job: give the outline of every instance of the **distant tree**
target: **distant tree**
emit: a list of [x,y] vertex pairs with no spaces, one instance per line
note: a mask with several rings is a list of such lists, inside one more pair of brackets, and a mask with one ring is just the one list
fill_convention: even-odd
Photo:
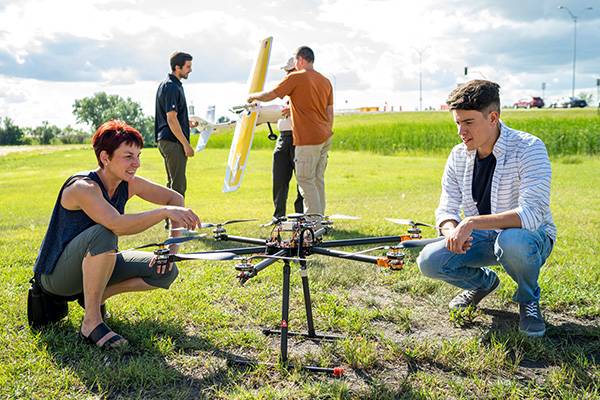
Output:
[[61,132],[58,138],[62,144],[81,144],[85,142],[90,138],[90,134],[80,130],[74,128],[69,125],[66,126]]
[[124,99],[117,95],[109,95],[104,92],[100,92],[91,97],[84,98],[75,101],[73,105],[73,112],[78,122],[89,124],[93,132],[103,123],[112,119],[120,119],[139,130],[143,137],[146,146],[154,146],[154,117],[144,116],[141,105],[130,98]]
[[3,118],[5,119],[0,118],[0,145],[18,145],[24,143],[24,130],[13,123],[11,119],[7,117]]
[[47,121],[43,121],[41,126],[39,126],[31,130],[31,134],[40,144],[45,145],[50,144],[53,140],[55,138],[59,136],[61,132],[60,128],[54,125],[50,125]]

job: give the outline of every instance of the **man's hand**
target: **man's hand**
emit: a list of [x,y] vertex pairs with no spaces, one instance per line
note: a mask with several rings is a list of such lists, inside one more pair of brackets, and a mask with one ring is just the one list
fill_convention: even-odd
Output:
[[291,115],[291,111],[289,107],[284,107],[281,112],[283,117],[287,118]]
[[190,144],[186,144],[185,146],[184,144],[184,150],[185,156],[189,158],[194,156],[195,153],[193,148],[192,148]]
[[255,103],[253,102],[257,101],[257,98],[252,95],[250,95],[247,99],[247,103],[250,104]]
[[473,226],[472,221],[468,218],[466,218],[458,224],[455,228],[448,231],[444,233],[446,237],[446,245],[447,249],[454,253],[463,254],[470,249],[473,239],[471,235],[473,230]]

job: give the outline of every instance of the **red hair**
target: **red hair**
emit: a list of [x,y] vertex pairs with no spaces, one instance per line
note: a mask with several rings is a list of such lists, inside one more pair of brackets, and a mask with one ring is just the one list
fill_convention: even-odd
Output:
[[130,145],[135,145],[141,149],[143,146],[143,138],[139,131],[120,120],[111,120],[104,123],[100,126],[92,137],[92,144],[98,161],[98,165],[102,168],[104,167],[100,160],[100,153],[105,150],[110,158],[114,152],[122,143],[126,143]]

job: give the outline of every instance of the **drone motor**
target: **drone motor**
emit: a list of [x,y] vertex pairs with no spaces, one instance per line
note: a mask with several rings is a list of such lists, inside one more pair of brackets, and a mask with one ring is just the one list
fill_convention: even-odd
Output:
[[235,269],[238,271],[242,272],[251,271],[253,268],[254,267],[252,263],[245,259],[244,259],[235,265]]

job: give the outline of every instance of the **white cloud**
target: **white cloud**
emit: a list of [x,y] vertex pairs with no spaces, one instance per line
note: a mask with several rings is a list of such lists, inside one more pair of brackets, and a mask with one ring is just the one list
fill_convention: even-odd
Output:
[[[177,48],[194,54],[194,71],[185,85],[188,100],[201,110],[210,104],[217,104],[217,114],[224,113],[227,107],[244,99],[246,87],[245,82],[260,38],[275,36],[267,87],[271,87],[283,76],[278,68],[299,45],[309,45],[316,51],[316,68],[335,83],[337,107],[387,103],[414,110],[419,98],[418,87],[419,67],[416,49],[425,49],[422,66],[423,106],[439,106],[455,84],[463,79],[463,67],[469,65],[470,77],[479,78],[481,74],[500,83],[507,103],[526,94],[539,94],[541,82],[548,82],[548,95],[570,94],[571,41],[572,21],[556,10],[559,0],[541,0],[537,2],[480,0],[466,3],[460,0],[407,2],[388,0],[308,0],[301,2],[288,0],[248,3],[231,0],[189,2],[167,6],[160,0],[56,0],[49,2],[38,0],[10,0],[0,13],[0,113],[28,125],[35,125],[45,119],[57,124],[73,123],[71,107],[74,100],[102,90],[139,101],[147,114],[153,114],[155,89],[168,69],[168,54]],[[596,47],[600,39],[599,11],[581,17],[579,28],[578,91],[593,89],[600,59]]]

